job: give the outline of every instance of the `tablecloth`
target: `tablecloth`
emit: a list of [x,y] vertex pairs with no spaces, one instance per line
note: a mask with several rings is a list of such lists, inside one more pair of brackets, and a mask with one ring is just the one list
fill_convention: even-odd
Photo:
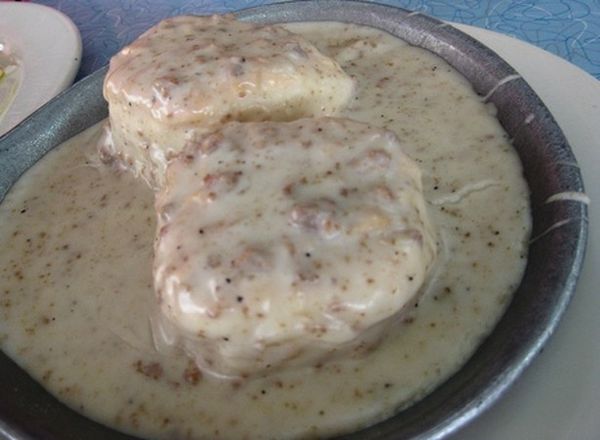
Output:
[[[600,79],[600,0],[490,0],[486,1],[466,0],[447,1],[443,0],[379,0],[379,2],[421,12],[443,20],[452,21],[484,28],[509,35],[530,43],[564,58]],[[220,13],[276,2],[261,0],[39,0],[35,2],[58,8],[73,20],[81,32],[83,43],[83,57],[78,79],[103,66],[114,53],[160,19],[174,15]]]

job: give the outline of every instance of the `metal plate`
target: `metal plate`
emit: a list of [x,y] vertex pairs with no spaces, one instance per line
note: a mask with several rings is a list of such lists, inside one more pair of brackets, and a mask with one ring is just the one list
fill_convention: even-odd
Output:
[[[384,422],[344,438],[351,439],[440,439],[455,431],[489,407],[515,380],[541,349],[555,328],[573,293],[584,255],[587,232],[587,209],[585,204],[573,201],[545,202],[550,195],[566,191],[583,192],[583,183],[575,159],[563,134],[547,109],[523,79],[513,77],[517,73],[493,52],[463,33],[434,19],[397,8],[353,1],[324,0],[276,4],[243,11],[238,14],[242,19],[266,23],[296,21],[335,20],[367,25],[383,29],[415,45],[432,51],[447,61],[470,81],[477,92],[496,105],[500,122],[511,137],[522,162],[531,192],[533,223],[532,237],[540,237],[530,244],[528,263],[524,277],[508,309],[494,330],[463,368],[421,401]],[[52,101],[0,140],[0,199],[4,196],[19,176],[52,148],[107,116],[107,107],[100,91],[106,69],[101,69]],[[134,438],[109,429],[74,412],[54,398],[7,357],[0,352],[0,434],[10,439],[104,439],[125,440]]]

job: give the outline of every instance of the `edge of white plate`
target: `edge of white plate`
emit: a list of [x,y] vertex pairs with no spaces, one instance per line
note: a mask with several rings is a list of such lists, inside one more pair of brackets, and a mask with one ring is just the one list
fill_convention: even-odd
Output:
[[9,44],[20,60],[23,71],[23,78],[16,95],[6,114],[0,121],[0,136],[8,131],[53,97],[65,89],[72,83],[79,68],[82,50],[82,44],[79,31],[73,22],[64,14],[52,8],[43,5],[28,3],[2,3],[0,5],[0,38]]
[[[545,349],[501,399],[489,410],[453,436],[452,440],[558,439],[597,440],[600,427],[600,322],[600,295],[595,294],[600,281],[600,272],[593,269],[600,267],[600,229],[593,226],[589,230],[589,242],[586,258],[576,292],[556,332],[550,339]],[[452,23],[454,26],[475,38],[495,51],[520,73],[549,108],[566,136],[581,167],[587,194],[592,201],[588,209],[591,223],[600,218],[600,207],[596,202],[600,201],[600,175],[594,167],[600,164],[600,149],[598,143],[600,132],[597,116],[600,112],[600,82],[584,71],[563,59],[532,45],[508,36],[484,29]]]

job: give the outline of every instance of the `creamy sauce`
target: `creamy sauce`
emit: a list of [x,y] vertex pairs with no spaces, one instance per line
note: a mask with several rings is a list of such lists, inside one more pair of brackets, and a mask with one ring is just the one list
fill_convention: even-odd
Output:
[[152,192],[127,173],[118,174],[95,163],[96,127],[53,151],[17,182],[0,207],[1,280],[0,305],[0,339],[3,349],[40,382],[76,410],[120,430],[155,438],[269,438],[322,436],[351,431],[379,421],[426,394],[464,363],[501,316],[524,270],[530,223],[528,192],[517,157],[493,114],[493,108],[482,103],[468,83],[439,58],[375,30],[339,24],[301,24],[287,27],[308,37],[324,54],[334,57],[357,82],[357,96],[344,116],[394,130],[405,147],[405,152],[422,167],[424,190],[431,218],[439,231],[438,263],[423,297],[394,335],[366,357],[282,372],[245,381],[219,381],[202,374],[184,355],[158,355],[152,343],[148,320],[152,307],[152,242],[155,226]]

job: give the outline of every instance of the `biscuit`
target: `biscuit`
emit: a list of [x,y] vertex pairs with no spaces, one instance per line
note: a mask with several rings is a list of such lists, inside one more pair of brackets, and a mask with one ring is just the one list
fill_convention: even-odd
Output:
[[353,95],[354,84],[335,61],[323,55],[309,41],[276,25],[260,25],[238,21],[230,16],[182,16],[166,19],[149,30],[111,59],[103,90],[109,106],[110,136],[101,145],[100,152],[104,161],[114,161],[141,176],[155,189],[161,186],[167,162],[189,142],[229,121],[288,121],[304,117],[335,115]]
[[167,166],[166,183],[156,196],[158,223],[155,244],[154,281],[161,317],[157,334],[166,335],[171,344],[181,346],[203,369],[225,376],[246,376],[278,368],[316,363],[341,354],[353,356],[373,347],[408,306],[413,304],[436,255],[435,239],[423,199],[420,169],[402,150],[402,146],[395,133],[347,119],[314,118],[285,123],[230,123],[190,145]]

